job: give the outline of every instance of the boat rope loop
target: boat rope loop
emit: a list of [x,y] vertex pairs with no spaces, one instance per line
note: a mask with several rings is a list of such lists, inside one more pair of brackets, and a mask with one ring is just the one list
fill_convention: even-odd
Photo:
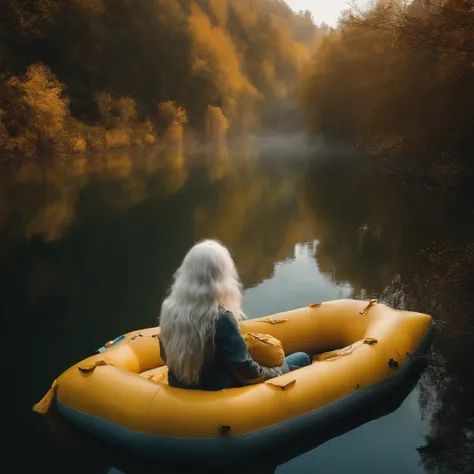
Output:
[[367,314],[371,307],[377,305],[378,301],[377,299],[372,299],[365,308],[361,311],[358,313],[362,315]]
[[134,340],[138,338],[142,338],[146,337],[153,338],[158,338],[159,334],[158,333],[150,335],[145,335],[142,333],[140,333],[136,335],[131,337],[129,341],[126,342],[128,342],[132,340]]
[[57,380],[54,380],[51,387],[41,400],[32,407],[33,411],[42,415],[44,415],[48,412],[54,398],[56,390],[58,384]]

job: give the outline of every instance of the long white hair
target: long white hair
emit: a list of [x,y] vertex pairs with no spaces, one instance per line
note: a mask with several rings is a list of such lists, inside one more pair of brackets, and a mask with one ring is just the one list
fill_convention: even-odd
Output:
[[205,347],[209,343],[213,343],[215,331],[215,323],[218,316],[218,306],[220,305],[231,311],[238,321],[244,316],[241,310],[242,286],[234,262],[228,250],[216,240],[204,240],[193,246],[186,255],[181,265],[174,275],[174,282],[167,297],[162,304],[160,318],[160,338],[164,348],[168,366],[180,381],[189,385],[198,384],[203,363]]

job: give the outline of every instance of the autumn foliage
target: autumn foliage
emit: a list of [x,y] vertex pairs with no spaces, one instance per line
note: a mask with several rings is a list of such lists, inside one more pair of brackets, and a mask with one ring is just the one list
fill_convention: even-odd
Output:
[[356,143],[363,149],[402,156],[426,170],[433,167],[444,168],[457,164],[460,170],[470,166],[469,150],[474,146],[470,116],[474,103],[474,3],[457,0],[440,0],[434,1],[416,0],[412,2],[379,0],[367,9],[353,8],[347,12],[339,30],[325,37],[305,76],[302,100],[311,133]]
[[[278,118],[274,106],[284,115],[287,103],[293,101],[302,65],[309,59],[321,34],[308,14],[296,14],[281,0],[144,0],[39,0],[32,2],[3,0],[0,17],[0,153],[11,155],[32,156],[127,148],[169,140],[173,143],[186,137],[186,131],[192,131],[192,137],[215,135],[219,141],[225,133],[240,133],[260,127],[272,127]],[[273,108],[271,113],[265,113],[270,103]]]

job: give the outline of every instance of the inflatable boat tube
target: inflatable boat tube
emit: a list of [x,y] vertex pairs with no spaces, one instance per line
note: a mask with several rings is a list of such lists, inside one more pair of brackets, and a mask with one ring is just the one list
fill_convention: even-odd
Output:
[[54,383],[50,391],[33,409],[45,414],[53,398],[60,413],[71,422],[92,435],[145,457],[165,459],[183,459],[211,464],[236,456],[243,460],[273,450],[310,429],[318,428],[322,430],[363,406],[376,394],[389,391],[401,383],[418,357],[428,350],[432,337],[432,317],[426,314],[393,309],[376,301],[338,300],[313,305],[274,315],[240,322],[242,334],[249,332],[270,334],[281,341],[286,354],[303,351],[313,354],[313,361],[311,365],[259,384],[213,392],[171,388],[166,381],[166,368],[160,356],[158,339],[159,327],[131,332],[65,371]]
[[[333,418],[330,425],[322,429],[314,423],[299,437],[286,440],[281,448],[262,454],[251,460],[234,457],[223,459],[216,465],[200,465],[183,457],[177,460],[150,459],[136,456],[131,452],[97,439],[78,429],[59,414],[58,410],[53,406],[45,420],[48,430],[55,454],[54,462],[58,472],[71,472],[71,463],[74,463],[75,472],[112,472],[111,466],[118,472],[130,474],[175,474],[179,472],[204,472],[208,474],[241,474],[245,472],[249,474],[275,474],[279,466],[287,463],[304,454],[314,450],[327,441],[343,435],[365,424],[391,414],[403,404],[418,382],[428,363],[427,357],[416,358],[416,363],[408,376],[394,388],[385,383],[385,390],[378,390],[364,397],[364,403],[357,403],[357,410],[347,411],[337,419]],[[388,436],[385,430],[380,436]],[[394,381],[396,377],[388,380]]]

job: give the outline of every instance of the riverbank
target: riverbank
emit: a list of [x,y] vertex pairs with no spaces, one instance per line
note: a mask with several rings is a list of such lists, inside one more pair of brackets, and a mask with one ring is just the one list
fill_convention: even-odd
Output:
[[100,157],[105,155],[112,156],[125,152],[136,153],[141,153],[148,150],[163,150],[168,147],[162,143],[158,144],[156,143],[145,146],[128,147],[103,150],[93,150],[76,153],[65,153],[53,155],[37,156],[34,157],[6,155],[0,155],[0,164],[19,163],[18,164],[37,161],[46,162],[54,160],[66,162],[85,158],[91,159],[96,157]]

